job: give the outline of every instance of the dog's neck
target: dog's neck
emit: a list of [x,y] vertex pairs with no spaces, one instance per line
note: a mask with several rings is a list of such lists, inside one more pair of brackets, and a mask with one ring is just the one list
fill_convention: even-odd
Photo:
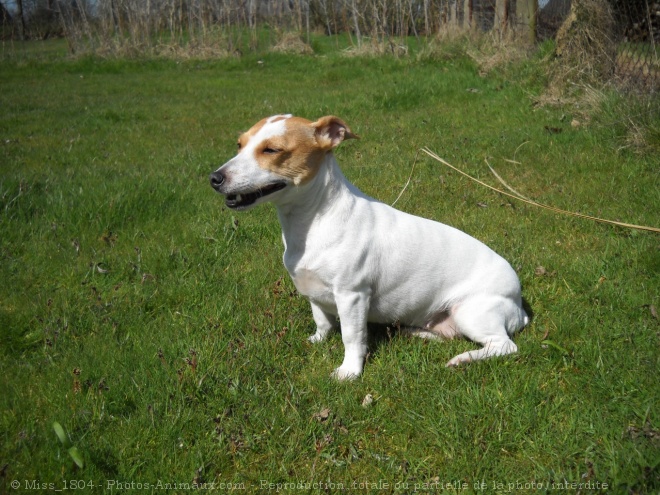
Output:
[[[303,248],[307,234],[312,223],[327,214],[334,213],[338,207],[345,209],[352,205],[351,197],[362,195],[360,191],[346,179],[341,171],[333,154],[329,152],[324,158],[317,174],[312,180],[302,186],[298,186],[283,198],[275,202],[278,216],[282,229],[285,246],[289,249],[299,247]],[[348,199],[339,199],[345,197]]]
[[279,218],[283,226],[291,220],[298,222],[309,216],[313,217],[321,214],[336,203],[334,199],[343,194],[349,194],[354,187],[347,180],[341,171],[333,154],[329,152],[324,158],[315,177],[304,185],[296,186],[284,197],[274,201],[277,209]]

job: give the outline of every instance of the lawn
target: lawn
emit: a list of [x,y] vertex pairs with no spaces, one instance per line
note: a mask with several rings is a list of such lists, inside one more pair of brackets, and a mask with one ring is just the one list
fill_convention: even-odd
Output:
[[[0,390],[0,493],[77,489],[84,493],[183,493],[196,484],[216,492],[285,493],[451,493],[568,492],[648,493],[660,491],[660,407],[659,366],[660,238],[656,233],[620,228],[547,212],[489,191],[422,155],[410,172],[418,149],[426,146],[456,166],[494,184],[484,159],[514,188],[539,202],[610,219],[658,227],[660,222],[660,164],[657,153],[626,145],[626,120],[610,110],[627,106],[617,95],[608,95],[602,112],[588,118],[573,108],[538,107],[532,103],[545,84],[541,56],[482,76],[473,60],[454,49],[428,57],[391,58],[350,57],[327,48],[321,57],[266,53],[212,61],[68,59],[46,44],[47,56],[25,51],[0,61]],[[274,208],[266,206],[244,213],[230,212],[208,184],[208,174],[234,155],[237,135],[264,116],[287,112],[313,119],[330,113],[342,117],[362,139],[345,142],[336,153],[347,177],[368,194],[391,204],[411,177],[397,208],[456,226],[490,245],[517,269],[534,316],[531,325],[515,338],[520,353],[449,370],[443,366],[454,355],[476,347],[465,340],[438,343],[409,338],[391,329],[374,328],[365,374],[355,382],[337,383],[329,375],[341,361],[343,349],[339,333],[315,346],[305,340],[315,330],[308,303],[297,294],[282,264],[281,235]],[[645,121],[660,130],[658,113]]]

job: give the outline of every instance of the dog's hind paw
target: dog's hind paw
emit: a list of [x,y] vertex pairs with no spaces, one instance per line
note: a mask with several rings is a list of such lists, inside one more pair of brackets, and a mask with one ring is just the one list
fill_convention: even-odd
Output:
[[467,352],[460,355],[456,356],[449,361],[447,362],[446,367],[457,367],[463,364],[472,362],[472,358],[469,353],[470,352]]
[[446,365],[448,367],[460,366],[462,364],[497,356],[503,356],[517,352],[517,347],[513,341],[509,340],[504,340],[506,341],[495,343],[488,343],[481,349],[466,352],[458,355],[451,359]]

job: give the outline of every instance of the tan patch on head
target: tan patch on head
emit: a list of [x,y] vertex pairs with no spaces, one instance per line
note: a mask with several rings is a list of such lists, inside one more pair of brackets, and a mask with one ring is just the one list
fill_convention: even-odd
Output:
[[244,148],[251,139],[267,125],[284,122],[284,132],[279,134],[268,135],[262,141],[257,143],[253,154],[260,167],[290,179],[295,185],[303,185],[315,177],[326,154],[343,141],[350,138],[357,138],[350,130],[343,121],[333,116],[324,117],[315,122],[299,117],[287,116],[272,117],[261,120],[239,138],[239,148]]
[[261,142],[255,150],[255,155],[260,167],[292,180],[295,185],[302,185],[310,181],[316,174],[325,155],[328,150],[321,146],[316,137],[315,129],[310,121],[297,117],[287,118],[285,134],[270,137]]
[[238,140],[238,146],[239,150],[245,147],[250,139],[252,137],[258,133],[268,121],[268,119],[264,118],[241,135]]

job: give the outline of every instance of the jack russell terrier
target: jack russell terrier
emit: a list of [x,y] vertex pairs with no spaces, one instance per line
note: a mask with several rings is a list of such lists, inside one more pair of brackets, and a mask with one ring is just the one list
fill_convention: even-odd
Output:
[[283,234],[284,264],[299,292],[309,299],[317,331],[309,340],[314,343],[324,340],[339,321],[345,352],[343,363],[332,374],[340,380],[357,378],[362,372],[367,351],[367,322],[401,324],[420,337],[445,339],[461,336],[480,344],[483,348],[457,355],[448,362],[448,366],[517,352],[517,347],[510,337],[530,321],[522,305],[520,281],[509,263],[481,242],[450,226],[399,211],[366,195],[344,177],[332,152],[342,141],[357,137],[341,119],[329,115],[314,122],[289,115],[278,115],[260,121],[238,139],[238,155],[210,175],[211,186],[226,197],[226,206],[234,210],[246,210],[267,200],[275,204]]

